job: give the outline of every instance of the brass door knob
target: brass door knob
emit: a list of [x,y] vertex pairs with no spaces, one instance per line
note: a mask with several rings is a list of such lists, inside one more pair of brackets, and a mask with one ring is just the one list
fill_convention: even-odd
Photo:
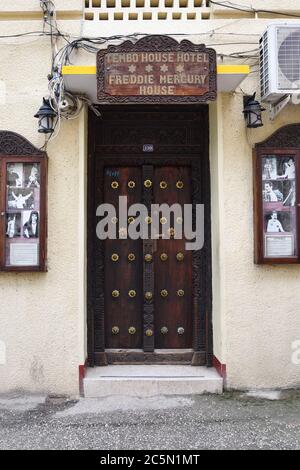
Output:
[[166,253],[162,253],[160,256],[161,261],[166,261],[168,259],[168,255]]
[[184,257],[184,254],[182,252],[178,252],[176,255],[177,262],[178,261],[183,261]]
[[130,180],[129,182],[128,180],[128,187],[131,189],[135,188],[136,185],[134,181]]
[[148,337],[149,337],[153,336],[153,330],[152,329],[148,329],[145,331],[145,335]]
[[161,290],[160,295],[161,293],[161,297],[167,297],[168,295],[168,291],[166,289],[162,289],[164,290]]
[[136,297],[136,291],[135,290],[131,290],[128,292],[128,296],[131,298],[132,298]]
[[111,260],[114,262],[117,262],[119,259],[119,255],[117,253],[113,253],[111,256]]
[[129,253],[128,256],[128,261],[132,262],[135,261],[136,258],[134,253]]
[[185,294],[183,289],[179,289],[178,291],[177,289],[177,296],[181,297],[185,296],[183,295]]
[[144,260],[145,258],[145,261],[149,263],[152,262],[152,258],[153,259],[151,254],[146,254]]
[[162,330],[160,330],[162,335],[164,335],[168,334],[168,330],[169,331],[167,327],[165,326],[160,329]]
[[112,330],[112,334],[115,335],[119,334],[119,330],[120,331],[118,326],[113,326],[111,332]]
[[117,290],[113,290],[112,293],[112,297],[117,298],[120,296],[120,292]]
[[153,296],[152,292],[149,291],[145,293],[145,298],[146,300],[150,300],[154,297]]
[[148,189],[152,187],[152,181],[149,179],[148,179],[144,181],[144,186]]
[[176,188],[178,189],[182,189],[184,186],[183,182],[180,180],[176,182]]
[[130,327],[129,327],[128,331],[130,335],[134,335],[136,332],[136,328],[132,326]]
[[160,188],[162,189],[166,189],[167,187],[168,186],[166,181],[161,181],[160,184]]
[[178,335],[183,335],[185,331],[183,327],[178,327],[177,330]]
[[118,189],[119,185],[120,184],[116,181],[113,181],[111,184],[111,188],[114,189]]

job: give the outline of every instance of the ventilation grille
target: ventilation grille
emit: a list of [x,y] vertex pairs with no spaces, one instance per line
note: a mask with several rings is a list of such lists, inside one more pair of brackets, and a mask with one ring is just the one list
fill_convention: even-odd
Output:
[[268,39],[268,32],[266,31],[260,40],[260,77],[261,95],[262,97],[266,96],[269,92],[269,62]]
[[210,19],[210,13],[209,0],[85,0],[84,19],[88,21],[133,21],[174,20],[206,20]]
[[278,65],[278,88],[283,90],[287,89],[300,88],[300,28],[291,28],[279,27],[277,30],[277,43]]

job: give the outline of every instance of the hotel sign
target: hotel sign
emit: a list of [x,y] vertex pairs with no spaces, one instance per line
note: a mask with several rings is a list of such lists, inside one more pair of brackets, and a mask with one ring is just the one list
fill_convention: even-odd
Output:
[[216,55],[214,50],[206,48],[202,45],[196,45],[187,40],[179,43],[173,39],[165,36],[148,36],[134,43],[128,41],[118,46],[111,46],[107,49],[98,51],[97,65],[98,100],[102,103],[128,104],[133,103],[201,103],[216,99]]

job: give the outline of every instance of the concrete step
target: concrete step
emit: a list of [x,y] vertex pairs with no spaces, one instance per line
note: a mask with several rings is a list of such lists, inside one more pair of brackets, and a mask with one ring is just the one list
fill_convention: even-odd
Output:
[[199,367],[195,367],[188,365],[111,365],[104,367],[89,368],[84,379],[84,396],[90,398],[110,396],[115,396],[148,397],[158,395],[191,395],[209,393],[220,394],[223,390],[223,380],[219,375],[214,368]]

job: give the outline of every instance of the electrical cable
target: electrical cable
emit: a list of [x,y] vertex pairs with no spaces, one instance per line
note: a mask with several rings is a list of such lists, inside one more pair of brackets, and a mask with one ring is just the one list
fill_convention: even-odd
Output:
[[257,13],[267,13],[288,17],[300,18],[300,15],[292,14],[284,12],[276,11],[272,10],[256,9],[250,6],[246,6],[244,9],[245,5],[235,4],[231,2],[218,2],[214,0],[210,0],[210,2],[208,3],[215,5],[222,6],[226,8],[244,12]]
[[[79,115],[85,102],[94,112],[99,114],[99,112],[86,96],[79,95],[75,95],[65,90],[64,79],[62,75],[62,67],[71,63],[71,57],[74,52],[81,49],[88,53],[96,54],[101,47],[109,42],[128,40],[137,40],[141,37],[150,36],[147,34],[138,32],[126,35],[114,35],[106,37],[77,37],[62,33],[59,29],[57,23],[55,6],[52,0],[40,0],[40,4],[43,12],[44,18],[43,31],[32,31],[10,35],[0,35],[0,39],[18,39],[22,37],[50,37],[52,60],[51,74],[49,78],[48,88],[49,92],[49,102],[51,107],[57,115],[54,126],[54,132],[45,142],[44,146],[47,146],[48,142],[56,137],[59,133],[62,119],[76,119]],[[233,21],[230,25],[226,24],[205,32],[196,34],[172,34],[172,36],[187,37],[208,36],[212,37],[218,35],[223,36],[240,37],[239,41],[207,43],[208,47],[212,46],[243,45],[257,44],[257,42],[253,42],[254,37],[260,34],[252,33],[218,32],[221,28],[227,27],[240,20]],[[235,52],[228,54],[218,53],[218,56],[222,58],[227,57],[237,59],[257,60],[259,49],[252,49],[250,50]],[[58,45],[59,39],[63,39],[66,43],[59,50]],[[245,37],[249,37],[249,41],[244,40]],[[211,3],[221,4],[221,2],[212,2]],[[258,65],[256,61],[253,65]],[[49,29],[47,32],[46,25]]]
[[[38,36],[49,36],[52,34],[42,31],[30,31],[28,32],[23,33],[8,35],[0,35],[0,39],[18,38],[30,35]],[[61,37],[63,36],[62,34],[54,33],[54,35],[61,36]]]

